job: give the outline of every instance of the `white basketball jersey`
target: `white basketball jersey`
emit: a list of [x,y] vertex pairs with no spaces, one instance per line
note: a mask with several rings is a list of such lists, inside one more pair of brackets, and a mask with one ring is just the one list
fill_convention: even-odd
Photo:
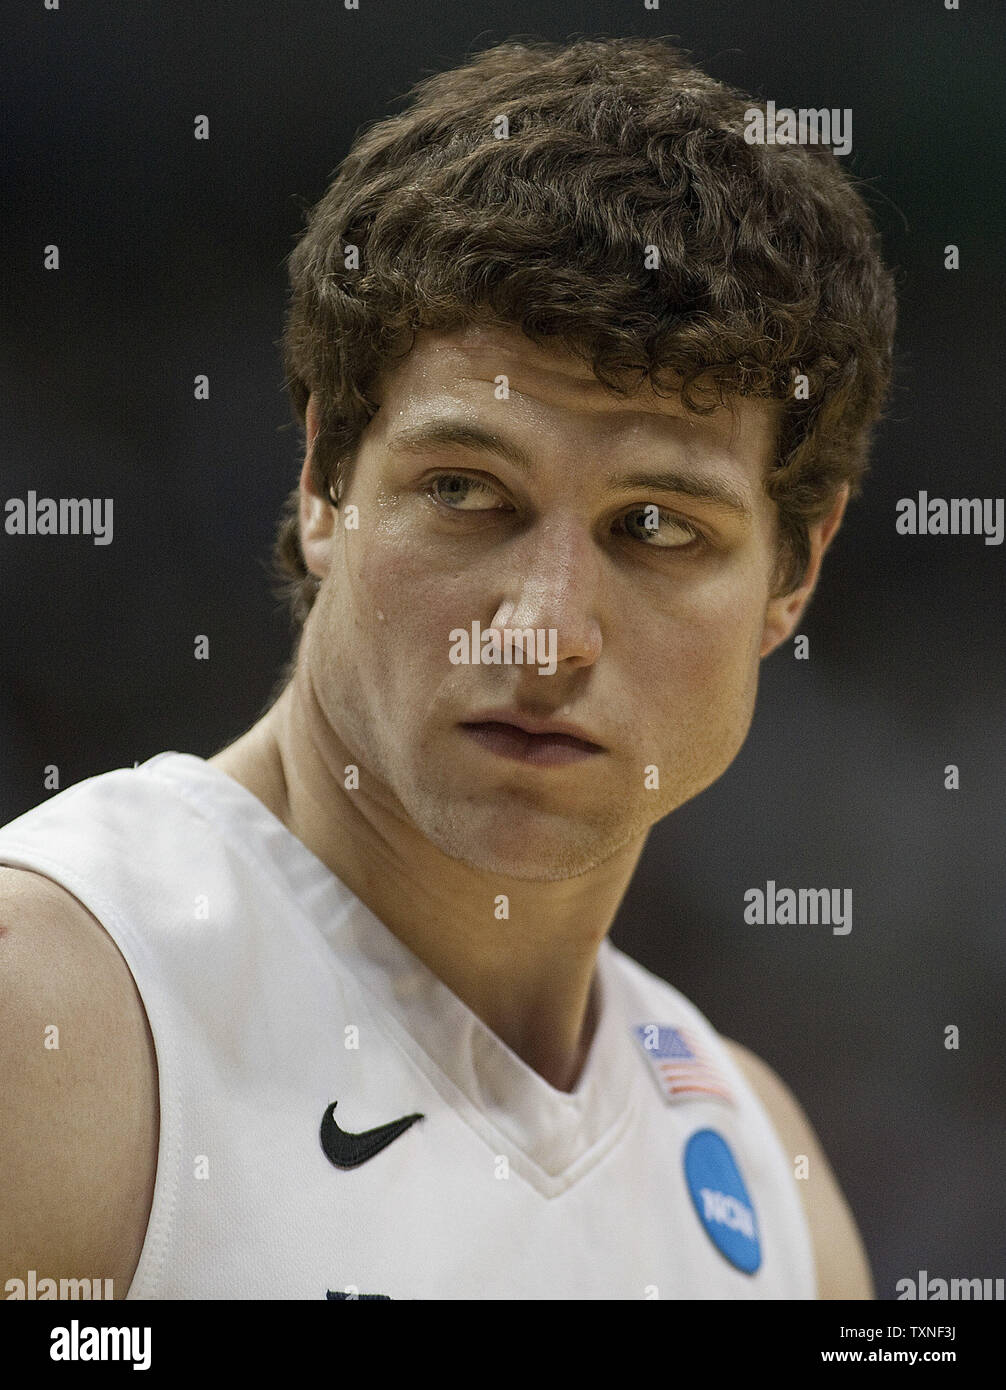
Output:
[[152,1212],[128,1298],[650,1299],[804,1299],[816,1297],[813,1255],[793,1171],[762,1106],[708,1021],[678,992],[604,941],[596,965],[600,1014],[586,1066],[573,1093],[557,1091],[507,1047],[295,836],[237,781],[199,757],[166,751],[143,764],[83,780],[0,829],[0,864],[35,870],[62,885],[92,912],[115,941],[132,972],[149,1019],[158,1065],[160,1133]]

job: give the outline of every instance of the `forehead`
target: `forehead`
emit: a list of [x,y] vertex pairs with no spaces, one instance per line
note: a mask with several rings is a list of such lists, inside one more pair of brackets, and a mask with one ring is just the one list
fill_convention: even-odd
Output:
[[[390,442],[411,428],[447,417],[489,424],[550,451],[566,452],[583,467],[585,449],[630,455],[639,450],[669,449],[693,462],[705,460],[745,475],[752,484],[763,478],[773,453],[779,410],[777,403],[734,396],[708,416],[687,412],[677,394],[657,395],[648,379],[630,395],[619,396],[596,379],[586,361],[556,345],[540,346],[511,326],[473,325],[447,333],[419,330],[410,353],[382,375],[377,392],[380,407],[367,433],[374,440]],[[506,394],[500,390],[500,378],[506,378]]]

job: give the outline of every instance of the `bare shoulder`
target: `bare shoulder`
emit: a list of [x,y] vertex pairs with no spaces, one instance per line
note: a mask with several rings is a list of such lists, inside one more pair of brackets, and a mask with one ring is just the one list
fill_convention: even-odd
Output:
[[814,1247],[819,1299],[872,1299],[875,1295],[867,1257],[852,1213],[811,1124],[796,1098],[771,1067],[748,1049],[728,1039],[723,1039],[733,1058],[760,1099],[774,1125],[783,1149],[795,1167],[797,1156],[805,1154],[807,1177],[796,1182],[806,1213]]
[[89,911],[61,886],[37,873],[0,866],[0,1074],[5,1079],[0,1098],[0,1171],[4,1172],[7,1200],[0,1204],[0,1297],[11,1296],[10,1280],[27,1280],[30,1269],[41,1279],[112,1279],[115,1298],[124,1298],[142,1250],[155,1178],[159,1118],[156,1058],[145,1012],[132,976],[115,943]]

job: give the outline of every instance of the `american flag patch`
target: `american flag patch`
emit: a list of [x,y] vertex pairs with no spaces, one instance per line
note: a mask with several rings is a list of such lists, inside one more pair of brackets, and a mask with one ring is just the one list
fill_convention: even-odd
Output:
[[737,1104],[722,1075],[698,1043],[693,1033],[686,1028],[654,1024],[634,1026],[633,1031],[662,1095],[670,1103],[690,1099],[718,1099],[730,1104]]

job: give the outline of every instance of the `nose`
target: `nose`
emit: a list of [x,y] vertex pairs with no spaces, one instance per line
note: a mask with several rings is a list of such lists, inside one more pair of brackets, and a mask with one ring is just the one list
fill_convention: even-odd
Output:
[[594,664],[600,655],[602,640],[598,611],[601,559],[587,527],[569,512],[544,518],[516,542],[512,554],[512,569],[490,626],[497,629],[555,629],[556,662],[568,669]]

